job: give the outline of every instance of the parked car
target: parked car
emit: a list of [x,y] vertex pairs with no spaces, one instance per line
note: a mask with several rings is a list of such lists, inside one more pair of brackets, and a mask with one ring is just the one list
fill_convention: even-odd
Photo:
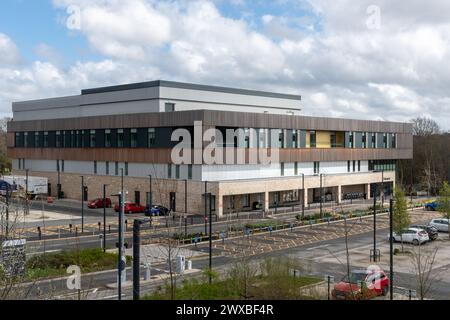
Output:
[[[398,242],[402,241],[405,243],[411,243],[415,245],[419,245],[430,240],[427,232],[425,230],[418,228],[408,228],[403,231],[401,235],[394,232],[393,234],[393,238],[394,242]],[[388,240],[390,236],[388,234]]]
[[437,228],[433,226],[429,225],[414,225],[410,227],[412,228],[416,228],[425,230],[427,232],[430,239],[432,241],[436,240],[438,237],[439,233]]
[[[134,213],[142,213],[145,211],[145,207],[135,203],[130,202],[126,202],[124,206],[124,212],[127,213],[131,214]],[[114,208],[115,211],[117,212],[121,211],[120,210],[119,204],[116,204]]]
[[427,211],[436,211],[437,209],[437,205],[436,201],[432,201],[434,202],[429,202],[425,204],[424,209]]
[[110,208],[112,205],[111,199],[109,198],[105,198],[105,202],[106,206],[104,206],[103,202],[103,198],[98,198],[94,200],[93,200],[88,203],[88,208],[94,209],[106,207],[106,208]]
[[378,296],[387,294],[389,290],[390,281],[385,272],[380,268],[375,268],[373,269],[364,269],[351,271],[350,276],[346,275],[342,280],[334,285],[334,289],[332,291],[332,298],[338,300],[356,300],[369,299]]
[[153,205],[150,209],[149,206],[146,206],[145,211],[145,215],[148,216],[165,216],[169,214],[170,210],[170,209],[160,205]]
[[448,232],[449,224],[449,219],[443,218],[437,218],[432,220],[431,219],[430,225],[434,227],[440,232]]

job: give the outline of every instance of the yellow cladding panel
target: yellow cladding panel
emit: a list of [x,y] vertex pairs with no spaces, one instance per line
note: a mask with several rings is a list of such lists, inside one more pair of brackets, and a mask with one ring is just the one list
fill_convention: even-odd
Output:
[[306,134],[306,148],[310,148],[310,131],[307,131]]
[[345,133],[343,132],[336,132],[336,144],[341,146],[343,147],[345,143]]
[[316,134],[317,148],[331,148],[331,136],[330,138],[331,133],[327,131],[317,131]]

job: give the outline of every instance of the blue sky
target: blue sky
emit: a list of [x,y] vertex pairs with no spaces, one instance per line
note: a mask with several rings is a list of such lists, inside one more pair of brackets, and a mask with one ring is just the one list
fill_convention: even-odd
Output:
[[[407,5],[387,0],[335,0],[227,0],[3,0],[0,4],[0,116],[11,116],[11,102],[16,101],[77,94],[84,88],[158,79],[181,81],[301,94],[303,98],[303,109],[306,115],[402,121],[418,116],[433,117],[444,128],[450,128],[450,65],[450,22],[446,14],[450,9],[450,1],[436,0],[425,3],[420,0],[410,0]],[[73,5],[79,10],[80,29],[71,31],[66,24],[69,5]]]

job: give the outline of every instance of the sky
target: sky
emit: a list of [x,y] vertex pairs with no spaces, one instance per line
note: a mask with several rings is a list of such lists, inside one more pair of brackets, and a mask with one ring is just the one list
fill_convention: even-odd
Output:
[[366,0],[145,0],[2,0],[0,4],[0,116],[11,116],[11,102],[77,94],[85,88],[161,79],[296,94],[301,94],[303,115],[407,122],[417,116],[432,117],[444,130],[450,130],[450,21],[446,15],[450,10],[450,0],[411,0],[407,1]]

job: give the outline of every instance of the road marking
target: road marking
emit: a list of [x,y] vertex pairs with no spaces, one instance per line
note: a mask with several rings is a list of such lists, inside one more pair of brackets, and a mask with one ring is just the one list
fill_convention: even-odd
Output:
[[307,251],[311,251],[316,249],[328,247],[330,245],[328,244],[323,244],[325,245],[321,245],[313,247],[306,249]]

